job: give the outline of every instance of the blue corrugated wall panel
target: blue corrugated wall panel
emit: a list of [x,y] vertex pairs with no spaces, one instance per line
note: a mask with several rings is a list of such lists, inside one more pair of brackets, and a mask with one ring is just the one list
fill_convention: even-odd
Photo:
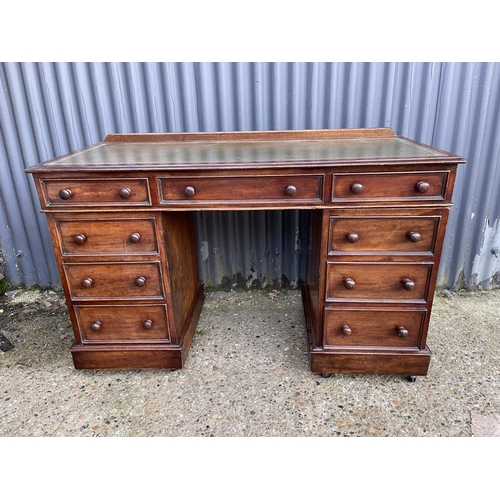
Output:
[[[500,63],[388,63],[269,62],[201,63],[0,63],[0,251],[3,255],[5,275],[10,282],[58,287],[59,278],[44,216],[38,213],[39,205],[32,179],[23,172],[26,167],[102,140],[109,132],[161,132],[390,127],[398,134],[465,156],[469,163],[459,168],[452,211],[440,269],[439,284],[453,289],[497,286],[500,274],[500,195]],[[209,213],[196,215],[201,277],[209,287],[238,282],[278,286],[283,283],[294,285],[304,276],[308,220],[307,212],[286,212]]]

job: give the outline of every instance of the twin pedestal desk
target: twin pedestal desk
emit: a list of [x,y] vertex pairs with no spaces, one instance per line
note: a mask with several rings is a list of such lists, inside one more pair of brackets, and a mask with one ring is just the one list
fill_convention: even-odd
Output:
[[75,337],[71,351],[76,369],[181,369],[185,361],[203,304],[203,287],[199,279],[193,210],[312,210],[307,272],[302,289],[310,369],[318,373],[394,374],[414,377],[427,374],[431,355],[426,339],[440,258],[457,166],[464,158],[396,136],[390,128],[367,129],[169,134],[111,134],[101,143],[40,164],[26,171],[33,174],[42,209],[46,214]]

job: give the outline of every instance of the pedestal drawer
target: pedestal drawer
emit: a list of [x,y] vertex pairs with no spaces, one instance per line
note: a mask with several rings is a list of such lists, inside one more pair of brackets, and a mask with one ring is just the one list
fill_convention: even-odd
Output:
[[73,218],[69,220],[56,219],[56,226],[61,242],[63,255],[92,255],[107,254],[111,255],[128,254],[158,254],[158,245],[156,237],[154,218],[139,217],[131,219],[119,218],[95,219],[77,219]]
[[382,310],[360,309],[331,309],[325,308],[325,346],[380,346],[403,347],[419,347],[420,336],[426,315],[426,310]]
[[165,305],[127,306],[104,306],[76,306],[75,311],[83,342],[123,342],[152,340],[156,341],[160,340],[169,341],[166,310]]
[[328,262],[327,267],[327,291],[326,296],[327,300],[373,300],[380,301],[384,299],[394,301],[426,301],[429,282],[431,276],[432,264],[369,263],[355,264],[336,263]]
[[146,262],[144,263],[128,263],[112,264],[108,263],[98,264],[68,264],[64,266],[71,295],[73,300],[84,299],[129,299],[152,298],[163,298],[164,294],[161,276],[160,262]]
[[338,253],[374,253],[379,252],[393,254],[397,252],[410,254],[421,253],[432,254],[435,250],[438,226],[440,220],[440,216],[423,216],[419,217],[405,216],[385,216],[374,216],[330,217],[329,229],[328,250],[329,256]]

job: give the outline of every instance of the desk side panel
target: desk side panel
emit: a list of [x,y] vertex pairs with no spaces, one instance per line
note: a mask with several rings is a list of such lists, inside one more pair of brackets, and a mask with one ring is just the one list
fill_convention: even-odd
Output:
[[166,265],[168,269],[168,285],[171,290],[166,290],[171,302],[170,309],[173,315],[170,321],[170,325],[174,332],[172,336],[174,342],[181,343],[183,334],[193,308],[200,287],[194,221],[193,212],[162,212],[162,218],[167,258]]

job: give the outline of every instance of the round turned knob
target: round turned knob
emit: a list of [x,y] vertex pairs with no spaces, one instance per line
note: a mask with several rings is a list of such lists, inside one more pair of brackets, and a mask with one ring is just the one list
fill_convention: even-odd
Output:
[[82,280],[81,283],[84,288],[90,288],[93,284],[93,280],[90,278],[86,278]]
[[363,190],[363,185],[360,183],[353,183],[350,188],[353,193],[356,194],[360,194]]
[[142,325],[144,329],[148,330],[152,328],[153,324],[153,321],[151,320],[145,320]]
[[184,190],[184,194],[188,197],[192,197],[195,195],[196,191],[194,187],[192,186],[186,186]]
[[74,236],[73,239],[74,243],[80,245],[84,244],[87,238],[86,237],[84,234],[80,233],[80,234]]
[[92,331],[96,331],[96,332],[101,330],[101,327],[102,325],[100,321],[95,321],[91,326]]
[[348,242],[352,243],[356,243],[358,241],[359,237],[359,236],[357,233],[353,232],[349,232],[346,237],[348,241]]
[[410,279],[404,279],[402,282],[404,288],[409,291],[414,289],[415,287],[415,282]]
[[72,196],[72,192],[68,189],[61,189],[58,194],[59,198],[66,200],[70,199]]
[[350,278],[348,278],[344,280],[344,285],[346,289],[353,289],[355,285],[356,284],[354,280]]
[[353,333],[352,332],[351,328],[347,325],[343,325],[342,328],[342,334],[345,336],[349,336]]
[[132,194],[130,189],[128,188],[121,188],[118,193],[121,198],[126,199],[130,198],[131,194]]
[[430,184],[424,181],[421,181],[417,183],[415,187],[418,192],[423,193],[427,192],[430,188]]
[[139,233],[132,233],[129,237],[129,241],[134,244],[139,242],[141,237]]
[[136,286],[141,287],[143,287],[146,283],[146,278],[141,276],[141,277],[136,278],[135,282]]
[[288,196],[294,196],[296,193],[297,189],[294,185],[290,185],[286,187],[285,191]]
[[415,243],[419,241],[420,241],[421,237],[420,233],[413,231],[408,234],[408,238],[411,242]]
[[400,338],[404,338],[408,337],[409,333],[409,332],[405,327],[401,326],[400,325],[397,329],[397,334]]

